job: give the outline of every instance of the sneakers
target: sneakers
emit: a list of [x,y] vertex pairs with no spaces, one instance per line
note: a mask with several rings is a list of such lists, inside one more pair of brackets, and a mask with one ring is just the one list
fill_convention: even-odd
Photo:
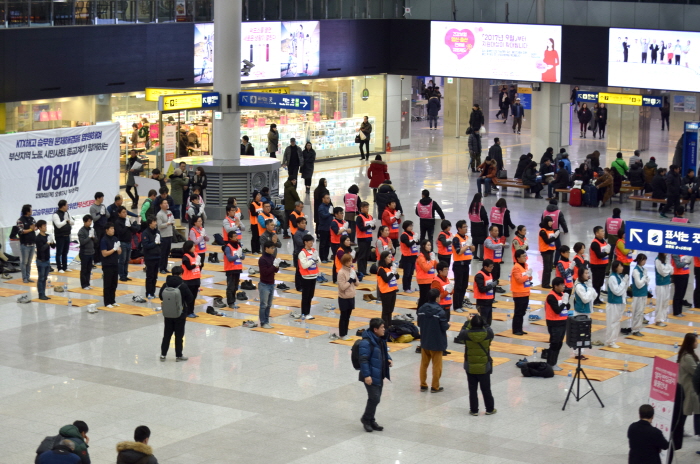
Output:
[[[682,305],[683,306],[688,308],[692,308],[692,304],[690,304],[687,300],[683,300]],[[31,283],[31,280],[30,281]]]
[[666,327],[667,325],[666,323],[659,321],[654,324],[657,326],[662,327]]
[[404,293],[410,294],[414,293],[414,290],[412,289],[407,289],[409,290],[404,290]]
[[466,312],[465,310],[461,308],[456,308],[458,309],[453,310],[458,313],[462,313]]
[[159,359],[161,362],[165,362],[166,360],[166,356],[160,356]]
[[347,341],[353,340],[353,339],[350,335],[346,335],[346,336],[340,338],[340,340]]
[[256,290],[256,286],[252,283],[252,280],[245,280],[241,283],[240,288],[243,290]]
[[493,415],[497,413],[497,409],[494,408],[492,411],[486,411],[485,415]]
[[552,366],[553,371],[561,371],[563,370],[560,366],[556,365],[554,366]]
[[335,333],[331,333],[329,336],[329,340],[332,341],[338,340],[339,338]]
[[248,300],[246,293],[241,291],[236,294],[236,299],[240,301],[243,301]]
[[323,273],[321,273],[316,277],[317,282],[322,283],[328,282],[328,280]]
[[161,269],[160,274],[169,274],[170,272],[166,270],[162,270]]
[[501,287],[497,287],[493,290],[497,293],[504,293],[507,291]]
[[257,325],[253,320],[246,320],[242,323],[242,327],[250,328],[254,328],[258,326]]
[[213,299],[213,307],[216,308],[224,308],[228,306],[224,303],[223,298],[219,297],[217,297]]
[[610,343],[609,342],[608,347],[614,349],[619,349],[620,347],[620,346],[613,342],[614,343]]
[[363,297],[363,300],[366,301],[372,301],[377,299],[374,295],[370,293],[366,293]]
[[444,387],[440,387],[436,389],[431,387],[430,391],[432,392],[430,393],[439,393],[444,391]]
[[28,295],[22,295],[17,299],[17,303],[24,304],[30,303],[31,300],[30,299]]
[[147,303],[147,302],[144,298],[139,295],[136,295],[132,297],[132,302],[137,303]]
[[680,318],[686,317],[684,314],[681,313],[673,316],[677,317],[681,317]]
[[252,254],[251,250],[247,249],[248,248],[243,248],[242,252],[246,254]]
[[106,308],[111,309],[115,308],[114,307],[114,306],[110,304],[111,305],[106,305]]
[[188,360],[188,357],[187,357],[181,356],[183,357],[178,357],[176,358],[176,362],[184,362]]
[[97,313],[98,311],[98,310],[95,304],[91,304],[87,306],[87,312],[90,313]]
[[11,275],[7,273],[3,273],[0,277],[1,278],[5,280],[9,280],[13,278],[12,277]]
[[60,270],[57,272],[62,274],[66,272],[65,271],[61,269],[62,270]]
[[197,314],[191,313],[186,317],[191,318],[196,318],[199,316],[195,315]]
[[644,334],[638,331],[636,331],[632,333],[633,336],[642,337],[644,336]]
[[83,290],[91,290],[94,288],[90,286],[86,286],[88,287],[83,287]]
[[113,305],[112,303],[113,307],[118,307],[121,305],[117,303],[113,303]]
[[316,318],[312,315],[307,315],[305,319],[308,320],[312,320]]
[[281,283],[277,285],[276,288],[282,290],[288,290],[291,288],[284,283]]
[[155,299],[155,295],[151,294],[146,296],[147,300]]
[[478,411],[471,411],[468,413],[472,416],[477,416],[479,415]]
[[268,323],[266,323],[261,326],[261,327],[265,329],[272,329],[275,328]]
[[288,268],[291,266],[288,262],[284,261],[281,261],[279,265],[279,268],[283,269]]
[[420,389],[421,392],[427,392],[429,388],[428,386],[421,386]]

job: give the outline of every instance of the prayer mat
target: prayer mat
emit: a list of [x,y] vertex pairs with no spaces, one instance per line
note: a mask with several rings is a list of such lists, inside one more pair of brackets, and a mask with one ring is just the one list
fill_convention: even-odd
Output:
[[[32,287],[36,288],[37,285],[36,282],[32,283],[25,283],[21,278],[17,278],[19,279],[5,280],[1,282],[5,284],[15,285],[19,285],[28,287]],[[47,283],[47,290],[48,288],[48,281]],[[32,280],[36,280],[34,277]]]
[[507,343],[495,341],[491,341],[490,347],[491,351],[518,355],[525,356],[533,356],[533,350],[538,349],[535,347],[515,344],[511,343]]
[[[307,323],[315,325],[338,328],[339,326],[339,318],[335,318],[324,316],[314,316],[314,319],[306,320]],[[368,326],[368,321],[354,321],[350,320],[348,326],[349,330],[356,330],[360,328]],[[301,319],[294,320],[299,323],[303,322]]]
[[677,355],[677,353],[670,351],[652,348],[643,347],[621,343],[617,343],[620,347],[619,349],[611,348],[607,346],[600,347],[601,350],[617,353],[652,358],[658,356],[667,359]]
[[[352,317],[357,317],[369,319],[376,318],[381,318],[381,310],[376,310],[361,308],[355,308],[352,312]],[[337,314],[340,314],[340,312],[337,308],[334,312]],[[393,313],[392,316],[398,315],[400,313]]]
[[632,335],[628,335],[624,338],[650,343],[661,344],[673,346],[677,344],[679,347],[682,343],[683,339],[682,337],[676,337],[654,333],[644,332],[644,336],[640,337]]
[[119,303],[120,306],[112,308],[108,308],[105,306],[98,307],[97,309],[104,311],[119,313],[138,316],[148,316],[159,315],[161,312],[155,312],[153,308],[133,306],[131,305]]
[[200,312],[196,314],[200,317],[194,318],[188,318],[187,321],[192,322],[210,325],[233,328],[242,326],[244,319],[236,319],[229,317],[225,317],[212,315],[205,312]]
[[[413,345],[406,343],[387,343],[390,352],[399,351],[408,348],[413,348]],[[350,340],[343,340],[339,339],[329,342],[332,343],[341,345],[350,346],[354,345],[355,341],[362,338],[358,336],[350,336],[353,338]]]
[[21,294],[26,293],[26,291],[10,289],[6,288],[0,288],[0,297],[9,297],[16,296]]
[[[72,288],[67,290],[68,292],[73,293],[83,294],[96,296],[103,297],[103,288],[98,287],[94,287],[89,290],[84,289],[77,287],[79,288]],[[119,297],[127,295],[134,293],[129,290],[115,290],[115,296]]]
[[[250,303],[240,305],[236,311],[247,314],[258,316],[259,312],[259,305],[254,305]],[[270,309],[270,317],[275,317],[288,316],[291,312],[288,310],[282,310],[274,307]],[[220,308],[225,310],[230,311],[230,309]]]
[[[625,360],[613,359],[587,355],[586,360],[582,360],[581,363],[584,366],[591,366],[601,368],[633,372],[647,366],[647,364],[639,362],[629,361],[627,362],[628,366],[624,368]],[[563,362],[577,364],[578,360],[572,357]]]
[[[602,382],[610,379],[619,375],[620,373],[616,371],[609,370],[589,369],[585,369],[585,373],[589,380]],[[575,373],[577,366],[568,364],[558,364],[563,369],[560,371],[554,371],[554,375],[564,376],[568,376],[568,372],[572,370],[572,377]],[[585,382],[585,377],[581,374],[582,381]]]
[[525,340],[548,343],[550,337],[548,333],[529,332],[525,335],[519,336],[513,334],[512,330],[508,330],[503,332],[497,333],[496,335],[509,338]]
[[650,324],[646,325],[646,328],[651,329],[662,331],[669,331],[679,333],[692,333],[697,330],[698,327],[681,324],[667,323],[666,327],[661,327],[654,324]]
[[[460,363],[464,363],[464,351],[456,351],[452,350],[450,354],[442,357],[443,361],[450,361]],[[499,357],[492,357],[493,368],[495,367],[508,362],[511,361],[509,358]]]
[[278,324],[274,324],[274,328],[270,329],[265,329],[260,327],[252,328],[252,331],[268,333],[297,338],[313,338],[327,334],[327,331],[309,329],[307,334],[305,327],[289,326]]
[[[68,306],[68,298],[61,296],[57,296],[51,295],[49,300],[41,300],[37,298],[30,301],[45,304],[53,304],[61,306]],[[75,298],[77,299],[72,299],[72,307],[84,307],[91,304],[97,304],[100,300],[90,299],[79,299]]]

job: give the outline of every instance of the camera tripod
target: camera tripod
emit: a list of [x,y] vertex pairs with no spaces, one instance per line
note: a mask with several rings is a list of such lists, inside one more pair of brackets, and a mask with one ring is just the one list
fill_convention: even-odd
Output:
[[[577,402],[579,401],[589,393],[593,392],[603,408],[604,408],[604,405],[594,388],[581,365],[581,349],[579,346],[578,351],[578,363],[575,374],[573,377],[566,399],[562,408],[562,410],[565,410],[569,397],[573,395],[573,396]],[[590,390],[582,395],[580,393],[580,386],[581,376],[582,374],[590,387]],[[576,393],[573,393],[574,387],[574,383],[576,383]]]

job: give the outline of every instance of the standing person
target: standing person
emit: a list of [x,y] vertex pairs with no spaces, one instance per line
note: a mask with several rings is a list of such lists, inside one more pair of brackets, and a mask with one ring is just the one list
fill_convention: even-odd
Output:
[[[155,217],[157,213],[158,209],[156,209],[156,198],[158,197],[158,193],[155,189],[151,189],[148,194],[148,198],[144,202],[142,206],[140,211],[140,215],[142,223],[142,229],[146,227],[146,222],[150,216]],[[206,218],[202,208],[201,214]]]
[[700,258],[694,256],[694,267],[695,285],[693,293],[693,307],[696,308],[700,307]]
[[67,269],[67,256],[68,256],[72,226],[76,223],[68,211],[68,204],[66,200],[60,200],[58,203],[58,208],[52,217],[54,232],[56,243],[56,262],[58,273],[64,273]]
[[199,186],[201,196],[204,201],[206,199],[205,195],[205,191],[207,187],[207,177],[204,170],[203,166],[198,166],[195,170],[195,174],[191,181],[194,186]]
[[377,424],[375,417],[377,405],[380,403],[384,378],[390,381],[390,369],[392,365],[392,359],[388,351],[385,335],[386,329],[385,322],[379,318],[374,318],[369,321],[369,330],[364,331],[358,347],[360,367],[359,381],[364,382],[368,397],[364,413],[361,419],[365,432],[382,431],[383,427]]
[[484,243],[484,259],[490,259],[493,263],[492,278],[495,283],[494,290],[497,293],[505,293],[504,289],[498,286],[498,282],[500,277],[500,266],[503,261],[503,256],[507,243],[506,238],[502,236],[499,236],[499,231],[497,225],[491,225],[489,229],[489,234]]
[[669,209],[673,212],[680,205],[681,185],[680,168],[675,165],[671,165],[665,179],[666,183],[666,189],[667,201],[662,207],[660,214],[661,217],[666,218],[666,213]]
[[376,261],[379,262],[380,256],[384,251],[388,251],[392,256],[392,262],[393,260],[393,256],[397,253],[389,237],[389,228],[383,225],[379,227],[377,235],[377,240],[375,243]]
[[[489,218],[482,203],[482,194],[476,193],[473,198],[468,211],[468,216],[470,223],[471,236],[473,244],[476,248],[476,259],[480,260],[483,256],[483,244],[487,236],[487,227],[489,223]],[[481,254],[478,251],[478,246],[482,246]]]
[[306,195],[310,193],[310,188],[313,175],[315,167],[316,155],[315,149],[313,150],[311,142],[307,142],[301,156],[301,176],[305,182]]
[[255,150],[251,143],[249,141],[249,136],[245,135],[241,137],[241,141],[240,152],[241,156],[255,156]]
[[[333,210],[333,215],[335,217],[331,220],[329,233],[330,239],[330,244],[333,262],[336,258],[337,254],[341,241],[344,236],[348,236],[349,232],[349,225],[344,220],[344,209],[336,206]],[[337,274],[335,265],[333,268],[333,282],[335,283]]]
[[320,205],[318,206],[318,210],[316,232],[319,238],[320,255],[322,263],[329,263],[329,253],[331,246],[331,226],[334,219],[334,211],[333,206],[330,200],[330,196],[327,193],[322,196]]
[[621,348],[615,343],[620,332],[620,320],[626,307],[625,302],[625,297],[629,283],[629,275],[622,275],[623,267],[622,263],[616,260],[612,263],[610,276],[607,281],[608,294],[606,308],[606,323],[607,327],[605,344],[610,348],[616,349]]
[[80,250],[79,255],[81,263],[80,276],[81,288],[88,290],[92,288],[90,285],[90,280],[95,252],[95,247],[98,242],[95,236],[94,230],[92,227],[92,218],[90,214],[83,216],[83,226],[78,233],[78,239]]
[[493,368],[493,364],[490,354],[490,344],[494,337],[494,333],[481,315],[475,315],[471,320],[468,326],[461,331],[459,337],[465,341],[465,349],[464,368],[467,375],[469,391],[470,415],[475,416],[479,415],[478,389],[480,388],[484,401],[487,415],[492,415],[497,412],[490,386],[490,378]]
[[301,315],[293,314],[293,317],[304,319],[314,319],[314,316],[310,315],[311,302],[315,293],[316,280],[319,273],[318,265],[320,261],[318,251],[313,247],[314,239],[310,234],[306,234],[303,238],[303,248],[297,256],[300,267],[299,271],[302,278],[301,285],[302,289],[301,304]]
[[652,425],[654,414],[654,407],[648,404],[645,404],[639,407],[639,421],[634,423],[629,426],[627,434],[630,449],[629,454],[629,463],[650,464],[661,464],[660,452],[669,448],[669,442],[665,438],[662,431]]
[[419,253],[418,253],[415,266],[417,281],[419,288],[419,296],[417,308],[420,308],[423,304],[427,302],[428,291],[430,290],[432,284],[436,277],[436,267],[438,263],[435,253],[432,250],[432,243],[426,240],[421,240]]
[[158,230],[161,237],[159,267],[161,274],[168,274],[169,272],[167,268],[171,249],[174,229],[174,223],[175,219],[174,215],[169,208],[169,204],[167,199],[160,199],[160,208],[156,217]]
[[627,276],[630,272],[630,265],[633,260],[632,254],[634,253],[634,250],[625,248],[625,233],[621,229],[618,233],[618,240],[615,246],[614,257],[615,259],[623,264],[623,269],[622,274]]
[[[93,219],[93,223],[94,233],[98,244],[104,235],[104,229],[107,222],[111,219],[114,221],[104,204],[104,194],[101,192],[96,192],[94,197],[95,199],[94,204],[90,206],[90,214]],[[95,261],[97,265],[101,260],[101,256],[97,255]]]
[[355,305],[356,288],[359,284],[357,272],[352,265],[352,257],[349,253],[345,253],[340,260],[342,266],[338,274],[338,305],[340,312],[339,329],[339,333],[338,337],[342,340],[350,340],[353,338],[348,335],[348,328],[351,315]]
[[[597,297],[598,295],[592,285],[590,269],[584,267],[579,273],[574,288],[574,315],[585,315],[590,317],[590,315],[593,311],[593,302]],[[586,359],[584,356],[580,359]]]
[[23,283],[31,283],[35,282],[30,279],[31,265],[36,247],[35,243],[36,235],[36,222],[32,215],[32,206],[26,203],[22,208],[20,217],[17,222],[17,228],[19,229],[20,251],[20,266]]
[[50,248],[55,248],[54,239],[51,235],[46,233],[47,225],[46,221],[40,219],[35,225],[38,232],[35,237],[36,257],[36,264],[38,273],[37,288],[40,300],[49,300],[50,298],[46,296],[46,283],[48,278],[50,267]]
[[120,305],[116,303],[115,295],[118,284],[118,257],[122,252],[121,245],[114,233],[115,231],[114,224],[108,222],[105,228],[105,234],[100,243],[100,250],[102,255],[103,285],[103,305],[110,309]]
[[646,255],[640,253],[635,260],[636,265],[632,273],[632,285],[630,286],[632,291],[632,335],[639,336],[643,336],[641,330],[643,326],[644,312],[647,303],[648,291],[648,285],[650,281],[650,277],[644,268],[647,260]]
[[563,369],[557,365],[559,353],[563,345],[563,341],[566,333],[566,321],[568,317],[568,312],[570,308],[569,301],[569,294],[564,292],[565,285],[563,279],[559,277],[555,277],[552,282],[552,289],[546,298],[545,304],[546,322],[549,334],[550,335],[547,362],[555,371],[559,371]]
[[655,315],[655,324],[661,327],[665,327],[669,308],[671,300],[671,282],[674,269],[667,254],[663,253],[659,253],[655,261],[656,306]]
[[266,240],[263,244],[263,255],[258,259],[258,264],[260,271],[260,282],[258,286],[260,295],[259,320],[261,328],[270,329],[274,328],[269,323],[269,315],[275,289],[275,275],[279,270],[280,258],[274,258],[273,254],[276,250],[275,243]]
[[452,257],[452,241],[454,237],[451,233],[451,222],[447,220],[442,220],[441,225],[441,231],[438,235],[437,240],[437,253],[439,261],[447,263],[448,267],[450,266]]
[[426,238],[431,242],[433,241],[433,237],[435,224],[434,217],[437,213],[443,221],[445,218],[444,214],[439,204],[433,201],[430,197],[430,192],[427,190],[422,190],[421,195],[422,197],[416,205],[415,212],[419,218],[420,234],[420,241]]
[[661,131],[664,131],[664,127],[666,127],[666,129],[670,131],[670,104],[667,99],[661,108],[659,108],[660,110],[661,115],[662,123]]
[[[327,187],[327,180],[324,178],[320,178],[317,186],[314,191],[313,214],[313,221],[317,224],[316,229],[318,229],[319,215],[319,208],[323,203],[323,199],[324,195],[329,194]],[[317,234],[317,238],[320,238],[318,234],[318,230],[316,230]]]
[[695,202],[698,197],[700,188],[700,184],[697,177],[696,178],[695,173],[692,169],[688,169],[687,174],[682,180],[682,184],[681,193],[682,198],[689,200],[689,212],[692,213],[694,212],[694,208]]
[[268,139],[267,148],[267,152],[270,158],[276,158],[276,153],[279,148],[279,135],[276,124],[271,124],[270,129],[267,135],[267,141]]
[[389,237],[391,240],[394,248],[398,248],[399,244],[399,227],[402,222],[401,218],[402,212],[396,209],[396,202],[392,200],[388,204],[382,215],[382,225],[388,227],[390,232]]
[[600,139],[604,139],[607,122],[607,109],[604,103],[600,103],[599,107],[595,114],[596,121],[598,129]]
[[508,238],[509,236],[509,231],[517,227],[512,223],[510,211],[508,208],[505,198],[500,198],[496,203],[494,207],[491,208],[490,217],[491,225],[497,226],[498,230],[498,236]]
[[127,160],[127,170],[126,193],[132,201],[132,205],[131,209],[136,210],[138,209],[139,198],[136,180],[144,169],[142,164],[138,158],[138,152],[132,149]]
[[292,237],[289,233],[289,227],[291,215],[296,207],[296,203],[300,203],[301,201],[297,191],[297,178],[290,176],[284,185],[284,194],[285,220],[284,234],[283,239],[289,239]]
[[494,300],[494,290],[498,282],[493,279],[492,273],[494,265],[493,261],[489,259],[484,259],[481,270],[474,276],[473,291],[479,313],[483,319],[486,326],[490,326],[492,321],[492,307]]
[[188,308],[194,307],[194,297],[190,290],[190,287],[182,280],[183,270],[183,266],[174,266],[172,269],[172,275],[167,276],[165,284],[160,288],[159,297],[162,302],[164,301],[163,294],[167,288],[178,290],[181,298],[182,310],[179,316],[175,317],[168,317],[164,315],[164,332],[161,347],[160,361],[164,362],[166,358],[172,336],[175,335],[175,340],[176,362],[188,361],[188,358],[183,356],[183,340],[185,332],[185,327],[187,315],[192,311]]
[[[430,286],[431,289],[435,289],[439,291],[439,304],[444,310],[448,323],[450,319],[450,310],[453,303],[454,291],[455,287],[448,277],[449,267],[445,262],[438,262],[437,267],[437,274]],[[463,309],[459,308],[454,310],[459,313],[465,313]],[[444,355],[450,354],[449,352],[445,351]]]
[[594,140],[596,137],[597,132],[598,130],[598,119],[597,115],[599,108],[599,103],[596,102],[593,107],[591,111],[592,118],[590,124]]
[[145,287],[147,299],[155,299],[156,284],[161,256],[161,237],[157,227],[157,219],[154,217],[149,217],[146,228],[142,234],[142,244],[144,256],[144,260],[146,269],[146,278]]
[[[682,405],[676,406],[682,406],[679,417],[672,430],[672,434],[674,441],[675,449],[681,448],[683,439],[684,427],[687,416],[700,414],[700,399],[694,387],[694,374],[700,361],[695,352],[698,346],[698,338],[697,334],[691,333],[686,333],[678,353],[677,363],[679,364],[678,375],[678,386],[682,389],[680,397],[682,398]],[[697,416],[695,416],[695,422],[697,425]]]
[[282,168],[287,168],[288,170],[290,179],[296,179],[298,176],[300,168],[303,167],[304,157],[303,159],[301,147],[297,146],[295,138],[290,138],[290,145],[285,149],[282,162]]
[[183,271],[182,278],[192,295],[192,304],[187,306],[188,312],[187,317],[194,318],[199,317],[194,313],[194,309],[200,285],[201,285],[201,270],[200,265],[203,260],[195,251],[195,245],[193,241],[188,240],[183,244],[182,251],[183,249],[182,265]]
[[378,262],[377,283],[382,309],[382,318],[387,327],[392,319],[393,310],[395,309],[396,296],[398,289],[398,285],[397,281],[400,276],[397,272],[398,268],[397,264],[393,262],[393,257],[389,251],[383,251],[380,256]]
[[480,108],[479,104],[474,104],[470,115],[469,122],[469,126],[476,138],[477,146],[476,152],[480,155],[482,148],[480,130],[484,125],[485,121],[483,113]]
[[[360,142],[359,147],[361,155],[361,160],[365,159],[369,160],[370,148],[369,150],[370,135],[372,131],[372,126],[370,122],[369,124],[368,116],[364,116],[364,119],[357,131],[360,138]],[[363,150],[363,144],[366,148],[367,152],[365,153]]]
[[265,229],[263,233],[260,237],[262,243],[270,241],[275,245],[275,249],[273,253],[273,257],[276,258],[277,256],[277,248],[281,248],[281,243],[279,238],[276,232],[275,223],[273,219],[267,219],[265,222]]
[[288,226],[290,233],[292,237],[296,235],[298,231],[299,227],[298,222],[301,218],[306,218],[303,212],[304,204],[302,201],[298,200],[294,202],[293,210],[289,213],[288,218]]
[[[203,221],[201,216],[196,218],[196,219],[188,235],[188,239],[194,243],[196,251],[201,259],[199,265],[201,271],[208,250],[207,243],[210,239],[202,225]],[[211,258],[209,262],[212,262]]]
[[370,181],[368,186],[373,189],[373,194],[376,201],[377,190],[384,181],[390,179],[387,163],[383,161],[381,155],[378,154],[373,161],[370,162],[370,165],[367,171],[367,176]]
[[433,123],[436,131],[438,127],[438,116],[441,106],[440,100],[437,95],[432,95],[429,99],[426,105],[427,115],[428,115],[429,129],[433,131]]
[[[620,217],[621,213],[620,208],[614,208],[612,213],[612,217],[608,218],[605,223],[605,237],[608,244],[615,250],[618,239],[618,232],[625,230],[625,221]],[[609,262],[605,273],[609,273],[610,261]]]
[[525,115],[525,111],[523,107],[520,102],[519,96],[515,101],[511,108],[511,112],[513,121],[512,127],[513,133],[516,133],[516,125],[517,127],[517,134],[520,134],[523,119]]
[[359,192],[359,187],[354,184],[348,188],[348,192],[343,197],[343,202],[345,210],[345,214],[344,218],[350,228],[349,234],[352,242],[355,242],[355,231],[356,227],[355,224],[356,218],[360,211],[360,204],[362,201],[358,194]]
[[603,303],[600,299],[601,290],[604,284],[606,269],[609,261],[611,246],[604,240],[605,234],[604,228],[600,226],[596,226],[593,230],[594,234],[594,239],[589,247],[590,251],[589,259],[592,276],[592,280],[593,286],[598,296],[594,302],[594,305],[602,305]]
[[340,237],[340,241],[339,246],[334,256],[333,270],[335,270],[334,281],[333,283],[337,283],[337,273],[342,269],[342,265],[341,261],[342,257],[346,254],[351,254],[354,263],[356,252],[352,249],[351,244],[350,237],[344,234]]
[[540,224],[540,231],[538,235],[538,240],[539,250],[543,261],[542,282],[541,286],[546,289],[550,289],[551,272],[553,268],[553,259],[556,246],[555,243],[559,235],[559,231],[553,231],[553,219],[549,216],[545,216]]
[[470,271],[470,265],[476,248],[473,243],[473,238],[467,235],[467,224],[465,220],[459,220],[456,224],[457,232],[452,240],[453,260],[452,268],[454,275],[454,309],[456,310],[464,307],[465,294],[467,290],[468,286]]
[[488,155],[491,159],[496,161],[497,167],[497,172],[502,170],[504,166],[502,151],[500,144],[500,140],[497,136],[494,140],[494,144],[489,148]]
[[481,160],[481,153],[479,150],[479,134],[474,132],[471,128],[467,128],[466,134],[468,135],[468,149],[470,157],[470,161],[469,166],[472,173],[478,172],[478,167],[482,165]]
[[498,100],[499,110],[496,115],[497,120],[500,115],[503,115],[503,119],[507,118],[508,111],[504,108],[504,101],[507,96],[507,88],[506,86],[502,86],[499,92],[498,96]]
[[172,212],[175,218],[178,219],[184,218],[184,211],[187,203],[186,199],[188,196],[188,181],[183,174],[182,169],[176,168],[170,178],[171,191],[170,192],[173,199],[174,206]]
[[[653,176],[650,183],[650,187],[652,194],[651,198],[656,199],[666,199],[667,195],[666,174],[667,170],[664,168],[657,168],[655,162],[654,164]],[[647,170],[645,169],[645,176],[651,174],[651,169]],[[659,212],[663,211],[663,205],[659,204]]]
[[511,249],[513,261],[515,264],[516,260],[515,255],[518,250],[529,251],[529,243],[527,237],[526,238],[527,230],[524,225],[517,225],[516,232],[511,243]]
[[249,205],[250,220],[251,226],[251,246],[252,254],[259,254],[261,250],[260,245],[260,229],[257,218],[263,211],[263,204],[261,200],[261,194],[256,189],[252,194],[252,199]]
[[404,272],[402,283],[403,291],[407,293],[413,293],[414,291],[411,286],[413,275],[416,268],[416,262],[419,252],[419,239],[413,231],[413,221],[406,221],[401,225],[404,231],[401,235],[400,240],[400,247],[402,255],[401,262],[400,261],[401,267]]
[[371,245],[373,232],[376,228],[373,218],[369,213],[369,202],[360,202],[360,212],[357,216],[356,221],[356,241],[358,245],[357,254],[357,271],[364,276],[367,274],[367,263],[371,249]]
[[532,286],[532,272],[527,263],[527,254],[525,250],[520,249],[515,252],[515,260],[510,278],[511,288],[515,308],[512,325],[512,334],[522,336],[528,334],[523,329],[523,321],[526,314],[529,303],[530,290]]
[[419,376],[421,392],[426,392],[428,388],[427,379],[427,370],[432,361],[432,370],[431,393],[438,393],[444,391],[444,387],[439,386],[442,372],[442,361],[443,353],[447,348],[448,344],[446,332],[449,328],[449,323],[444,310],[438,303],[441,291],[437,289],[429,289],[427,296],[427,301],[417,309],[417,323],[420,330],[421,340],[421,360]]
[[224,259],[224,270],[226,275],[227,289],[226,287],[227,306],[232,309],[237,309],[236,300],[236,294],[238,291],[241,272],[243,268],[242,260],[246,258],[238,238],[238,233],[232,229],[227,236],[227,242],[222,248]]
[[673,274],[672,281],[674,285],[673,302],[673,315],[679,317],[686,317],[682,312],[684,306],[692,307],[684,299],[688,284],[690,269],[690,264],[694,261],[691,256],[671,254],[671,264],[673,267]]
[[132,224],[130,220],[127,216],[127,212],[126,208],[122,206],[117,209],[118,218],[114,224],[115,230],[115,237],[120,241],[121,251],[119,255],[118,264],[119,280],[124,282],[133,280],[127,276],[129,271],[128,267],[130,260],[132,248],[132,243],[133,233],[138,232],[139,227],[136,223]]
[[586,134],[588,129],[588,125],[592,119],[592,115],[591,111],[587,108],[587,103],[583,103],[577,113],[579,123],[580,127],[580,138],[586,138]]

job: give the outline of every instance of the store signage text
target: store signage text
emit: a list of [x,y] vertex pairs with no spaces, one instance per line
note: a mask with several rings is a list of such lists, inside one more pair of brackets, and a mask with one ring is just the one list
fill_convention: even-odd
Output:
[[186,89],[180,89],[158,88],[145,88],[145,100],[155,102],[159,101],[159,97],[162,95],[176,95],[195,94],[199,94],[206,93],[206,90]]
[[175,95],[159,96],[159,111],[174,111],[196,109],[219,106],[220,96],[219,92],[208,92],[208,93],[181,95]]
[[239,92],[239,107],[246,107],[269,108],[278,109],[301,110],[310,110],[313,106],[314,99],[312,96],[300,95],[289,95],[279,96],[270,94],[266,95],[253,92]]
[[598,93],[599,92],[582,91],[578,91],[576,95],[576,101],[582,103],[595,103],[616,104],[632,106],[662,107],[662,97],[658,96],[649,96],[630,94]]
[[249,92],[262,93],[285,94],[290,94],[290,90],[292,90],[288,87],[276,87],[274,88],[259,88],[261,89],[251,88],[245,90]]

